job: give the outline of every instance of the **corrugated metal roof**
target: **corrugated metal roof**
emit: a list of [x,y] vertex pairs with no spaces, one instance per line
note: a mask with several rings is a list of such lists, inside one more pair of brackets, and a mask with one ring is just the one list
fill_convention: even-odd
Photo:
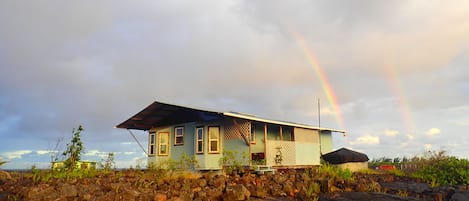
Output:
[[347,131],[328,128],[317,127],[304,124],[275,120],[258,117],[254,115],[234,112],[219,112],[192,108],[159,102],[155,101],[144,109],[127,120],[116,126],[118,128],[144,130],[148,130],[156,126],[167,126],[167,125],[184,123],[198,121],[208,121],[218,119],[224,116],[261,122],[309,129],[344,133]]
[[144,109],[127,120],[116,126],[116,128],[132,129],[141,130],[148,130],[156,126],[164,126],[184,123],[198,121],[208,121],[221,118],[223,114],[215,112],[202,110],[169,104],[158,102],[155,101]]

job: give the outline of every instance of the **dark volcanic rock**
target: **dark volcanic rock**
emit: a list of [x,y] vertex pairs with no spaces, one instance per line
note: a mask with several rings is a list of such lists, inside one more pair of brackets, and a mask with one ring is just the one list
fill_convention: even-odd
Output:
[[223,196],[223,200],[228,201],[236,201],[249,200],[249,199],[251,195],[250,191],[243,185],[242,184],[238,184],[233,186],[228,186],[227,185],[225,194]]
[[373,200],[380,201],[424,201],[426,200],[409,197],[402,197],[395,195],[385,194],[381,193],[359,192],[346,192],[342,193],[328,194],[321,196],[320,197],[319,201],[375,201]]
[[469,199],[469,191],[465,191],[463,192],[457,192],[452,195],[450,201],[468,201]]

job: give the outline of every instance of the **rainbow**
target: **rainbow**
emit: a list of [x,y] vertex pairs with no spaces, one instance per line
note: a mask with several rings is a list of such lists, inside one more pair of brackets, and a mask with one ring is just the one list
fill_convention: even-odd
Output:
[[345,128],[343,117],[337,99],[337,97],[334,92],[329,81],[328,80],[326,75],[318,61],[314,55],[312,51],[307,45],[304,38],[300,34],[296,32],[291,31],[297,44],[303,51],[309,63],[313,68],[316,75],[321,84],[322,88],[326,95],[327,99],[333,110],[335,114],[335,117],[341,129]]
[[406,92],[405,91],[397,75],[395,70],[396,69],[391,66],[386,67],[387,71],[388,70],[387,74],[389,83],[393,92],[393,94],[398,98],[399,112],[401,116],[401,117],[404,121],[405,126],[408,133],[409,134],[413,134],[415,131],[415,125],[413,121],[413,117],[411,112],[411,108],[406,96],[404,92]]

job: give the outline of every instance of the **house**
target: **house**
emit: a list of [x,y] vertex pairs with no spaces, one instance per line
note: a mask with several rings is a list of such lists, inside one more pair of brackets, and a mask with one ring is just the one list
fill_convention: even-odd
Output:
[[186,107],[159,102],[154,102],[127,120],[116,126],[117,128],[143,130],[148,132],[148,163],[158,163],[169,159],[180,160],[182,156],[194,156],[198,163],[197,170],[221,170],[220,159],[228,152],[235,153],[238,161],[245,165],[256,164],[277,167],[299,167],[320,165],[320,154],[332,151],[332,132],[346,133],[345,131],[326,128],[321,128],[307,125],[261,118],[253,115],[233,112],[217,112]]
[[362,153],[358,152],[345,148],[342,148],[337,150],[323,155],[322,157],[325,161],[329,163],[337,166],[343,169],[348,169],[353,172],[368,169],[368,161],[369,159],[367,155]]

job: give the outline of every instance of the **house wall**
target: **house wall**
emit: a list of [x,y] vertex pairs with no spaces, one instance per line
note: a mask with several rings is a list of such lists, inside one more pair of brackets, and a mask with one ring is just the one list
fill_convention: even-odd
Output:
[[[220,163],[219,162],[223,155],[224,145],[225,140],[224,137],[225,133],[224,128],[223,121],[214,121],[210,122],[202,122],[196,123],[196,124],[194,128],[194,132],[196,127],[203,127],[204,129],[204,140],[203,138],[204,143],[203,148],[204,152],[199,154],[195,154],[195,157],[198,162],[198,167],[195,168],[198,170],[217,170],[221,169]],[[220,129],[220,152],[216,153],[208,153],[208,142],[209,144],[208,128],[213,126],[214,127],[219,127]],[[193,149],[195,152],[195,135],[194,133],[193,141],[194,149]]]
[[314,130],[301,128],[294,128],[295,141],[300,142],[314,143],[319,144],[319,134],[318,130]]
[[321,131],[320,139],[321,145],[321,153],[324,154],[328,153],[333,151],[332,136],[332,132],[330,131]]
[[256,137],[255,142],[253,143],[251,143],[251,153],[263,153],[265,148],[265,134],[264,136],[265,131],[264,124],[262,123],[252,123],[254,130],[253,131]]
[[[150,129],[149,133],[154,132],[155,132],[155,154],[153,155],[149,155],[148,158],[148,166],[155,165],[159,165],[165,161],[168,161],[170,158],[171,153],[170,151],[168,156],[159,156],[158,153],[158,133],[163,132],[168,132],[171,137],[172,133],[171,134],[172,127],[158,127],[160,128],[156,128]],[[147,149],[149,149],[149,144],[147,144]],[[169,142],[172,143],[172,142],[173,141]]]
[[[154,156],[148,156],[148,164],[153,163],[157,164],[168,161],[168,160],[179,161],[181,160],[183,154],[189,157],[193,156],[195,151],[195,123],[188,123],[184,124],[180,124],[164,127],[158,127],[150,130],[150,132],[153,131],[156,133],[155,154]],[[169,133],[169,155],[165,156],[158,156],[158,144],[157,140],[158,136],[158,133],[162,133],[160,132],[165,132]],[[175,145],[175,127],[184,127],[184,134],[183,138],[184,144],[182,145]]]
[[296,159],[296,165],[320,165],[320,148],[319,131],[315,130],[300,128],[294,128],[295,141],[296,151],[295,155]]
[[[288,141],[282,141],[268,140],[267,144],[266,165],[276,166],[277,165],[285,166],[308,165],[320,165],[319,144],[315,143],[302,142]],[[281,155],[282,161],[278,165],[275,159],[279,153]]]
[[[268,140],[267,140],[266,145],[266,165],[272,165],[270,166],[281,165],[285,166],[292,165],[296,165],[296,146],[295,142],[291,141]],[[277,165],[276,159],[277,155],[281,155],[282,161],[278,164]]]
[[[150,130],[157,133],[164,132],[168,132],[170,137],[168,156],[158,156],[158,143],[155,147],[155,156],[148,156],[148,163],[157,163],[164,162],[170,159],[174,161],[180,161],[183,154],[189,157],[195,156],[195,158],[198,162],[196,169],[202,170],[217,169],[221,169],[220,162],[224,151],[230,151],[236,154],[236,160],[240,162],[244,165],[250,165],[251,153],[264,153],[266,165],[280,165],[284,166],[307,165],[320,165],[320,149],[323,154],[332,151],[332,139],[330,131],[322,132],[315,130],[300,128],[293,128],[294,137],[294,141],[281,140],[280,127],[277,125],[267,124],[267,133],[265,134],[264,123],[252,123],[256,137],[255,143],[250,144],[251,125],[251,121],[237,119],[235,124],[231,118],[226,119],[208,122],[195,122],[155,128]],[[216,126],[220,127],[220,153],[208,153],[208,126]],[[200,154],[195,154],[195,133],[197,127],[204,127],[204,152]],[[184,126],[184,145],[175,145],[175,127]],[[275,157],[280,152],[282,156],[281,164],[276,164]],[[243,139],[242,132],[247,139],[247,142]],[[278,147],[282,147],[279,151]]]
[[[236,125],[232,118],[226,118],[224,125],[224,135],[223,152],[231,152],[235,154],[236,158],[235,160],[239,162],[243,165],[249,165],[250,159],[249,139],[251,131],[251,121],[236,119]],[[245,139],[242,138],[247,138]]]
[[348,169],[353,172],[360,171],[360,170],[364,170],[368,169],[368,162],[350,162],[348,163],[338,164],[337,166],[343,169]]
[[297,161],[296,165],[320,165],[320,159],[319,144],[315,143],[297,142],[296,145],[296,151],[297,149],[296,155]]

